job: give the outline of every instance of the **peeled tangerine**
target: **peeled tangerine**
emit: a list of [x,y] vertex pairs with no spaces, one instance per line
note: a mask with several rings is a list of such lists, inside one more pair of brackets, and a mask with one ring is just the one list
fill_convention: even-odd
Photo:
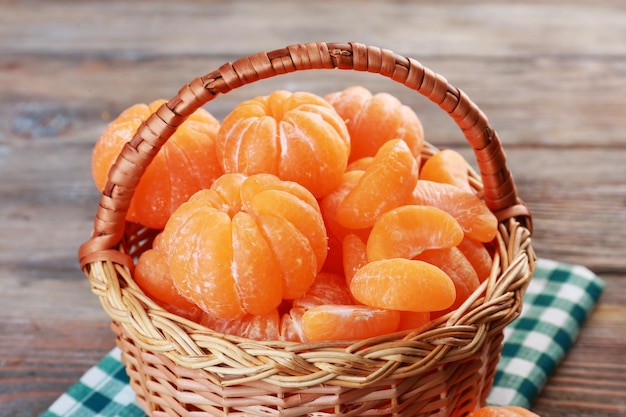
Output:
[[395,97],[387,93],[372,94],[369,90],[361,86],[352,86],[341,91],[329,94],[325,97],[333,106],[339,114],[346,122],[351,139],[350,162],[366,157],[374,156],[380,147],[386,142],[393,139],[402,139],[408,146],[412,154],[416,157],[420,154],[424,144],[424,133],[422,124],[418,117],[411,108],[403,104]]
[[[209,187],[216,178],[223,173],[216,155],[215,141],[219,127],[219,121],[204,109],[198,109],[185,121],[161,148],[141,178],[132,198],[127,214],[127,220],[138,223],[151,228],[162,229],[172,212],[198,190]],[[140,124],[144,121],[166,101],[158,100],[148,104],[137,104],[127,109],[117,118],[110,123],[94,146],[92,157],[92,174],[97,187],[101,192],[105,187],[110,169],[126,143],[130,140]]]
[[279,90],[267,96],[261,96],[239,103],[222,122],[217,138],[217,154],[225,172],[232,173],[237,172],[249,175],[263,172],[273,174],[284,180],[294,181],[304,186],[319,198],[331,191],[338,184],[347,165],[350,149],[350,137],[344,121],[329,103],[319,96],[305,92],[290,92]]
[[242,174],[224,174],[208,189],[199,191],[173,213],[163,232],[163,246],[168,252],[170,269],[175,286],[182,295],[196,303],[202,310],[216,318],[237,318],[246,314],[263,315],[277,309],[283,299],[294,299],[306,293],[324,262],[327,252],[327,237],[319,207],[309,191],[297,184],[280,180],[273,175],[265,174],[246,176]]

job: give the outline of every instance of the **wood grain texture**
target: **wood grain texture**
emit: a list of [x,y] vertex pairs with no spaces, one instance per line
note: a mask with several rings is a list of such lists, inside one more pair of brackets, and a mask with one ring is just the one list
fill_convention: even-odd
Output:
[[[92,146],[108,122],[130,104],[171,97],[183,84],[230,61],[253,53],[308,41],[356,41],[386,48],[417,59],[465,91],[486,113],[502,139],[518,190],[534,214],[534,246],[539,256],[587,266],[607,281],[607,290],[576,343],[541,394],[534,408],[543,416],[626,416],[626,256],[626,111],[626,9],[622,1],[506,0],[468,2],[455,0],[409,2],[405,1],[183,1],[178,2],[16,1],[0,0],[0,289],[0,416],[36,416],[114,345],[108,321],[77,265],[76,250],[89,234],[99,197],[89,176]],[[438,146],[454,148],[472,158],[453,121],[425,99],[388,80],[370,74],[330,71],[297,73],[255,83],[209,103],[207,108],[221,119],[238,101],[279,88],[327,93],[356,83],[393,94],[415,109],[425,125],[427,139]]]

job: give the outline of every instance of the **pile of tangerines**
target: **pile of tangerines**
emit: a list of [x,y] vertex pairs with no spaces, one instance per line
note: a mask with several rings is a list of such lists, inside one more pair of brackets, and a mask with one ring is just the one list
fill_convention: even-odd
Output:
[[[374,94],[359,85],[322,97],[310,93],[278,91],[240,103],[220,122],[202,107],[189,117],[161,149],[140,180],[127,213],[127,220],[160,231],[151,247],[138,258],[133,277],[144,292],[164,308],[217,331],[253,339],[310,342],[325,340],[355,340],[407,329],[416,329],[461,305],[490,274],[492,261],[490,245],[496,234],[498,221],[470,185],[467,161],[454,150],[442,150],[427,158],[423,157],[424,131],[417,114],[390,94]],[[93,177],[101,191],[113,162],[137,128],[163,101],[129,107],[107,127],[93,151]]]

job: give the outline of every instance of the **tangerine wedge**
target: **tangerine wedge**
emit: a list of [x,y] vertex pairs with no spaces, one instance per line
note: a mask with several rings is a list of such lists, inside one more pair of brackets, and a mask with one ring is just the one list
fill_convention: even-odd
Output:
[[344,277],[347,285],[350,286],[353,277],[360,268],[368,262],[367,255],[366,242],[359,236],[355,234],[349,234],[344,239],[342,243],[343,269]]
[[292,307],[309,309],[313,307],[325,304],[353,304],[354,300],[343,276],[337,274],[320,272],[316,277],[314,282],[303,296],[293,300]]
[[152,299],[168,311],[194,321],[198,319],[202,312],[192,301],[181,295],[175,286],[170,272],[167,254],[161,250],[155,249],[148,249],[139,256],[134,273],[134,279],[138,286]]
[[291,308],[288,312],[282,315],[280,325],[280,340],[296,342],[300,342],[301,343],[306,342],[306,338],[303,332],[302,325],[302,317],[307,310],[304,308]]
[[420,154],[424,144],[424,133],[422,124],[418,117],[409,107],[404,105],[395,97],[387,93],[379,93],[374,95],[367,89],[361,86],[353,86],[340,91],[329,94],[325,97],[333,106],[339,114],[346,122],[351,139],[350,163],[363,157],[374,156],[380,147],[389,140],[396,139],[401,139],[406,142],[412,154],[416,157]]
[[346,167],[346,171],[350,171],[359,170],[365,171],[371,165],[374,160],[374,156],[369,156],[371,157],[366,157],[360,158],[352,162]]
[[436,316],[442,315],[457,308],[477,289],[480,284],[478,277],[472,265],[457,247],[450,247],[452,248],[427,250],[416,256],[415,259],[422,260],[438,267],[450,277],[454,283],[456,294],[455,301],[451,306],[444,310],[439,311]]
[[415,205],[404,205],[384,213],[373,226],[367,241],[367,258],[369,262],[383,259],[400,258],[411,259],[427,249],[437,249],[453,247],[459,244],[463,238],[463,231],[460,225],[451,215],[435,207]]
[[454,185],[460,188],[468,191],[472,191],[469,181],[469,168],[466,159],[457,151],[450,149],[443,149],[432,156],[424,163],[420,170],[420,179],[432,181]]
[[307,341],[357,340],[364,339],[390,333],[396,331],[400,320],[400,312],[396,311],[357,305],[321,305],[305,311],[302,317],[302,325],[303,333]]
[[350,229],[359,229],[371,227],[381,214],[407,202],[418,180],[418,165],[416,160],[405,142],[399,139],[395,139],[384,143],[379,149],[371,163],[360,177],[357,183],[346,195],[337,208],[336,219],[339,224]]
[[454,284],[450,277],[438,267],[423,261],[399,258],[374,261],[367,263],[357,271],[350,284],[350,289],[353,296],[359,302],[372,307],[405,311],[428,312],[446,309],[454,303],[456,296],[456,292]]
[[495,238],[497,231],[498,223],[497,219],[484,202],[474,193],[449,184],[441,183],[420,179],[412,194],[412,203],[436,207],[452,215],[459,223],[462,227],[466,236],[481,242],[490,242]]
[[479,281],[482,282],[490,276],[493,263],[493,257],[489,251],[482,242],[479,242],[468,237],[464,237],[463,241],[457,246],[471,264],[475,270]]
[[350,136],[343,120],[326,100],[312,93],[302,92],[292,93],[280,90],[265,96],[261,96],[239,103],[222,122],[217,137],[217,155],[225,172],[238,172],[246,174],[270,173],[282,179],[296,182],[306,187],[317,197],[322,197],[338,184],[347,165],[350,149]]
[[329,234],[342,241],[346,235],[355,233],[363,237],[367,236],[371,227],[360,228],[354,229],[340,224],[337,218],[337,210],[348,194],[354,189],[365,172],[361,170],[352,170],[344,173],[340,183],[334,190],[321,199],[320,207]]
[[268,313],[261,315],[256,315],[248,314],[242,317],[233,319],[226,319],[215,317],[205,313],[199,318],[199,323],[217,332],[225,334],[238,336],[260,341],[267,340],[280,340],[280,317],[277,310],[273,310]]
[[400,320],[397,331],[408,330],[415,330],[420,328],[428,324],[431,320],[431,312],[422,312],[404,311],[400,311]]

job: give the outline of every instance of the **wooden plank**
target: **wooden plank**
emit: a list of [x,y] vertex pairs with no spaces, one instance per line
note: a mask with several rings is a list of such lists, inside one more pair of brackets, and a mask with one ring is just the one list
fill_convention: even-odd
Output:
[[60,395],[77,381],[86,371],[100,360],[114,345],[114,337],[107,322],[95,323],[69,319],[63,321],[21,318],[7,318],[0,315],[0,331],[2,338],[0,345],[0,360],[2,364],[0,375],[0,416],[34,416],[43,413]]
[[[465,91],[487,115],[506,145],[561,147],[565,146],[620,147],[625,141],[619,121],[623,116],[621,101],[626,94],[626,56],[597,59],[581,57],[495,58],[488,59],[452,58],[429,58],[424,64],[445,76],[451,83]],[[0,87],[8,99],[0,105],[0,117],[9,138],[0,139],[0,144],[11,138],[45,137],[59,135],[67,136],[77,131],[92,128],[89,124],[103,124],[134,103],[172,97],[182,86],[196,77],[215,69],[228,60],[228,56],[216,55],[209,57],[163,57],[145,60],[114,58],[47,58],[38,57],[20,58],[18,63],[12,63],[16,58],[0,58],[0,67],[13,67],[9,72],[0,72]],[[455,125],[439,108],[411,90],[378,75],[349,71],[312,71],[292,74],[261,81],[234,91],[211,102],[207,107],[220,120],[239,101],[277,89],[306,90],[322,95],[360,83],[374,91],[386,91],[395,95],[415,110],[424,123],[428,139],[437,144],[459,144],[464,140]]]
[[480,2],[444,1],[372,1],[365,3],[354,0],[337,3],[328,1],[218,2],[189,1],[182,4],[163,1],[128,3],[120,0],[107,2],[106,6],[94,1],[74,2],[70,1],[40,2],[35,8],[30,3],[4,2],[0,52],[39,54],[117,54],[131,56],[171,54],[177,55],[216,53],[229,55],[283,47],[286,41],[292,43],[322,40],[331,41],[358,41],[409,53],[416,52],[424,56],[438,55],[461,56],[577,55],[583,53],[594,55],[624,54],[624,46],[620,38],[612,35],[620,34],[626,22],[622,2],[608,0],[571,3],[563,0],[541,0]]

